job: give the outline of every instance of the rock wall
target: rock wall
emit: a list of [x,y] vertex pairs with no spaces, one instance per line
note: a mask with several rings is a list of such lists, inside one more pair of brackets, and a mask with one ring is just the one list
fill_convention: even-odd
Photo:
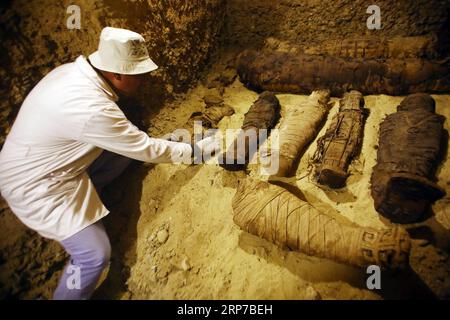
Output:
[[[265,0],[250,1],[240,0],[228,0],[226,24],[226,43],[233,46],[244,47],[261,47],[266,37],[274,37],[296,43],[314,43],[339,38],[373,36],[391,37],[396,36],[414,36],[432,33],[438,33],[443,50],[448,50],[449,36],[449,0],[430,0],[402,0],[398,1],[382,0],[340,0],[330,1],[312,0],[281,0],[277,1]],[[369,30],[366,24],[367,18],[371,15],[365,12],[370,5],[379,5],[381,13],[381,30]]]
[[[88,55],[96,50],[101,29],[105,26],[126,28],[140,33],[145,37],[151,57],[161,68],[152,75],[151,82],[138,101],[143,107],[144,112],[148,114],[162,106],[163,102],[173,94],[185,91],[200,75],[210,57],[217,50],[224,19],[225,0],[193,0],[181,2],[177,0],[160,1],[156,0],[145,1],[141,0],[88,0],[66,1],[39,0],[33,1],[19,0],[15,1],[3,1],[0,6],[0,148],[24,98],[37,82],[56,66],[72,61],[81,54]],[[23,298],[49,298],[59,276],[59,272],[67,257],[57,243],[41,239],[37,234],[26,229],[12,214],[1,198],[0,201],[0,298],[16,297]],[[66,23],[71,14],[67,12],[68,5],[77,4],[81,10],[81,29],[68,30]],[[142,115],[141,120],[149,118]]]

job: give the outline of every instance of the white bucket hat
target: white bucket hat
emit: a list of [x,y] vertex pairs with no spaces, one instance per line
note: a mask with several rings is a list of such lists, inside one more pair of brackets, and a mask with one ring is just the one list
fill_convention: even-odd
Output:
[[139,34],[129,30],[109,27],[105,27],[101,32],[98,50],[89,56],[89,60],[93,66],[100,70],[123,74],[132,75],[146,73],[156,70],[158,67],[150,58],[146,47],[144,38]]

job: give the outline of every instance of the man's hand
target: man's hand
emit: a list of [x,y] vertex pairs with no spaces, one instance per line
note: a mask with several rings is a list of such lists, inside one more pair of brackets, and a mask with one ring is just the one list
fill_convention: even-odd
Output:
[[212,135],[205,138],[192,145],[193,149],[193,154],[192,156],[194,164],[198,164],[202,162],[206,162],[216,154],[220,153],[221,149],[221,145],[222,141],[221,136],[216,134],[217,135]]
[[177,142],[177,141],[173,133],[169,133],[165,134],[162,136],[158,138],[161,139],[169,141],[173,141]]

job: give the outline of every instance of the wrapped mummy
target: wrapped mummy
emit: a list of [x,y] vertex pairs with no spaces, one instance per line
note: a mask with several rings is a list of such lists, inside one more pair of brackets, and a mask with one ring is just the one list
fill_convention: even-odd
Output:
[[450,74],[449,61],[433,62],[422,59],[389,59],[385,61],[365,59],[366,60],[346,59],[337,57],[289,53],[276,51],[263,51],[245,50],[238,57],[237,69],[241,80],[247,87],[260,91],[265,90],[290,93],[309,93],[318,88],[328,88],[333,96],[342,95],[350,89],[354,89],[366,94],[382,94],[399,95],[425,91],[433,93],[441,93],[450,91]]
[[397,112],[387,116],[380,126],[379,146],[377,156],[377,163],[373,170],[371,181],[371,190],[377,211],[394,222],[403,223],[411,223],[417,221],[427,210],[432,202],[444,196],[444,192],[437,184],[432,181],[434,171],[440,150],[443,129],[444,117],[435,113],[435,100],[427,94],[414,94],[406,97],[397,108]]
[[436,34],[407,37],[399,37],[387,38],[374,36],[370,37],[360,37],[340,39],[328,39],[320,43],[311,45],[305,44],[300,45],[270,37],[265,40],[264,49],[274,50],[293,53],[300,53],[316,55],[326,55],[338,57],[372,59],[403,58],[422,58],[433,59],[439,56],[438,41]]
[[211,129],[217,129],[219,123],[224,117],[234,115],[234,110],[232,107],[226,105],[214,106],[208,108],[203,112],[194,112],[183,127],[161,137],[172,141],[188,143],[194,143],[204,138],[208,133],[207,131]]
[[234,214],[234,222],[243,230],[272,242],[281,247],[301,252],[306,254],[360,267],[371,265],[377,265],[383,268],[397,269],[406,266],[408,262],[410,246],[410,239],[405,230],[397,226],[384,230],[378,230],[357,226],[346,222],[342,222],[331,216],[319,211],[308,203],[300,199],[285,189],[268,183],[248,178],[240,182],[232,203]]
[[343,186],[347,177],[347,170],[350,163],[360,150],[363,133],[363,125],[364,116],[363,112],[364,100],[360,92],[354,90],[345,94],[340,101],[340,108],[338,114],[333,117],[331,125],[327,129],[325,135],[318,140],[318,145],[314,160],[316,163],[316,172],[319,183],[328,185],[331,187],[338,188]]
[[276,96],[270,92],[263,92],[253,104],[245,115],[243,124],[239,133],[235,140],[228,149],[228,150],[219,156],[219,162],[221,166],[230,171],[239,170],[243,170],[249,162],[259,146],[267,137],[269,130],[275,126],[280,116],[280,105]]
[[226,105],[222,106],[213,106],[208,108],[203,112],[194,112],[186,123],[185,128],[189,130],[192,137],[194,134],[195,124],[197,123],[201,125],[201,129],[199,133],[204,134],[206,130],[211,129],[218,129],[218,124],[224,117],[234,115],[234,109]]
[[[329,90],[318,90],[312,92],[305,103],[294,108],[287,109],[285,114],[282,119],[278,133],[278,150],[273,149],[267,157],[279,162],[279,167],[278,172],[274,175],[280,177],[286,177],[295,174],[295,170],[300,156],[310,142],[315,138],[328,111],[329,94]],[[273,152],[278,152],[278,158],[271,157]],[[269,166],[274,166],[271,162]],[[265,163],[266,166],[270,163]]]

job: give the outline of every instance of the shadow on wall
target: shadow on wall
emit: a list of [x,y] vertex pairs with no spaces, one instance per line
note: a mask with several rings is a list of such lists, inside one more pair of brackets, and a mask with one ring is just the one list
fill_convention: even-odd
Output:
[[43,238],[35,232],[28,229],[11,213],[3,199],[0,198],[0,224],[1,228],[0,235],[0,299],[47,299],[51,297],[54,289],[58,283],[59,277],[67,259],[67,255],[64,250],[57,242],[49,240]]

